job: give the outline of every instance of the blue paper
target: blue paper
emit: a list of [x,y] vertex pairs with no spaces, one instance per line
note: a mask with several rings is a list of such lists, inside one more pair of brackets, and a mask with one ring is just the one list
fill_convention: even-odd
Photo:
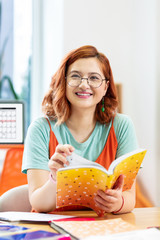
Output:
[[46,239],[50,237],[60,236],[60,234],[49,232],[41,230],[37,230],[39,231],[28,232],[26,233],[22,233],[11,235],[5,236],[7,235],[3,236],[0,236],[0,240],[3,240],[1,239],[6,240],[31,240],[44,238]]

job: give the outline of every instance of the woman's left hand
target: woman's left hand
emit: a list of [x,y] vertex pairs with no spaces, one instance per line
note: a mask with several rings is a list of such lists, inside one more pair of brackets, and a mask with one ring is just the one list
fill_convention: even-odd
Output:
[[103,210],[108,213],[113,212],[114,212],[118,211],[121,207],[123,203],[122,195],[122,191],[124,182],[124,176],[122,175],[120,175],[115,184],[113,188],[112,189],[108,189],[104,191],[100,190],[100,188],[97,192],[97,195],[95,197],[95,202],[98,207],[102,210]]

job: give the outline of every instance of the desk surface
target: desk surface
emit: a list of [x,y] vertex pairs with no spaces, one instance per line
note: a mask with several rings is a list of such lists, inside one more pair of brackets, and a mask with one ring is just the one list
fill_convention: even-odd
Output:
[[[148,227],[155,226],[160,226],[160,207],[153,207],[151,208],[136,208],[130,213],[117,215],[109,214],[104,214],[106,215],[102,218],[97,217],[97,215],[92,211],[77,211],[71,212],[73,211],[67,212],[62,212],[61,214],[78,216],[79,217],[95,217],[96,220],[106,219],[104,220],[110,219],[121,218],[125,221],[136,226],[137,227],[141,229],[144,229]],[[19,224],[28,227],[39,228],[37,229],[45,230],[53,232],[55,231],[48,225],[40,224]]]

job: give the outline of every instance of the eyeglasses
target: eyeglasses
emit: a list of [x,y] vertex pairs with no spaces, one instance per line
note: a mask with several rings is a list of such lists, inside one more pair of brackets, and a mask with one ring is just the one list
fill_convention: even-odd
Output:
[[72,87],[76,87],[80,85],[82,82],[82,81],[86,80],[89,86],[95,88],[97,88],[101,86],[103,82],[104,81],[108,79],[102,79],[101,75],[100,75],[97,73],[92,73],[88,78],[84,78],[82,77],[77,73],[71,73],[66,77],[67,83],[68,85]]

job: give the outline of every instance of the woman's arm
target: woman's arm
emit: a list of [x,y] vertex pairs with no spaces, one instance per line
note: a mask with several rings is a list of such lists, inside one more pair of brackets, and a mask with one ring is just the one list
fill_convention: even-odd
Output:
[[55,183],[50,180],[49,176],[49,172],[44,170],[34,169],[29,169],[27,172],[28,183],[29,189],[29,197],[32,208],[38,212],[49,212],[54,210],[56,206],[56,197],[55,199],[56,193],[56,181]]
[[[38,212],[49,212],[55,210],[56,206],[56,173],[58,169],[64,167],[64,164],[68,164],[66,157],[66,156],[71,154],[74,149],[71,145],[61,145],[59,144],[56,148],[55,152],[49,161],[48,165],[50,169],[50,172],[46,170],[34,169],[29,169],[27,172],[28,181],[29,189],[29,196],[30,202],[33,208],[34,209]],[[52,175],[52,179],[51,180],[50,174]]]

